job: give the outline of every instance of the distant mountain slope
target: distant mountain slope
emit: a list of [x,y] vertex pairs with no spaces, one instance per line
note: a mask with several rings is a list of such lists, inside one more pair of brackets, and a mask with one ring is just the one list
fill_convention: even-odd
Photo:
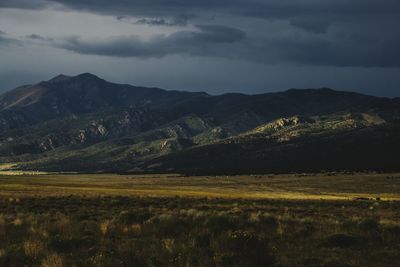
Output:
[[[24,118],[24,123],[32,124],[46,120],[72,115],[78,116],[84,114],[96,112],[106,109],[128,107],[159,106],[167,106],[192,97],[199,96],[208,96],[204,93],[192,93],[186,92],[168,91],[156,88],[135,87],[130,85],[125,85],[110,83],[101,79],[94,75],[86,73],[73,77],[69,77],[62,75],[56,77],[50,80],[35,85],[19,87],[0,96],[0,110],[5,111],[12,112]],[[12,128],[25,126],[23,125],[13,125]]]
[[269,124],[261,126],[250,132],[215,143],[196,147],[162,156],[146,163],[145,169],[157,172],[163,170],[192,174],[263,173],[311,172],[344,170],[355,171],[399,171],[400,160],[397,155],[400,150],[400,124],[383,122],[380,118],[372,118],[364,119],[358,116],[352,118],[347,116],[341,117],[334,117],[315,120],[310,118],[297,118],[281,119]]
[[0,162],[17,162],[19,168],[59,171],[170,171],[204,173],[223,172],[280,172],[349,169],[396,169],[397,160],[383,155],[385,148],[389,156],[399,147],[400,100],[325,89],[290,90],[283,92],[256,95],[230,94],[212,96],[201,92],[197,93],[170,91],[110,83],[91,74],[83,74],[73,77],[60,75],[48,81],[20,87],[0,95]]

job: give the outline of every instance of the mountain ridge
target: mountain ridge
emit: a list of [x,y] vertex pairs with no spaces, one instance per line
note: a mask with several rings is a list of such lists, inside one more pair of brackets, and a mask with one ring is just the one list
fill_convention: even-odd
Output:
[[[233,93],[214,96],[201,92],[169,91],[158,88],[137,87],[132,85],[111,83],[88,72],[72,77],[61,74],[47,81],[20,87],[0,95],[0,162],[16,164],[17,168],[59,171],[174,172],[225,172],[314,171],[320,168],[333,170],[350,168],[351,164],[344,164],[340,158],[347,154],[357,155],[354,150],[365,151],[353,165],[358,168],[381,169],[385,166],[392,171],[394,166],[382,164],[383,159],[372,157],[374,153],[381,156],[378,140],[387,134],[389,142],[385,143],[390,154],[399,147],[396,136],[400,119],[400,99],[370,96],[352,92],[337,91],[328,88],[314,89],[291,89],[281,92],[252,95]],[[321,162],[318,158],[325,158],[312,146],[320,146],[332,151],[332,166],[328,168],[327,162]],[[300,155],[302,150],[308,155],[302,157],[315,158],[318,163],[312,167],[299,159],[296,164],[296,155]],[[229,159],[238,165],[230,168],[221,158]],[[290,166],[285,167],[284,161],[293,162]],[[377,159],[376,164],[371,164],[371,158]],[[367,156],[369,149],[371,157]]]

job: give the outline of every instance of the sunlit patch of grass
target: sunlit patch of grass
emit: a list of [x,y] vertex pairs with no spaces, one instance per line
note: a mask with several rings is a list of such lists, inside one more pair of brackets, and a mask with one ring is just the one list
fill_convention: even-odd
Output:
[[140,236],[142,232],[142,226],[139,224],[132,224],[131,226],[131,230],[130,228],[132,234],[136,236]]
[[14,163],[0,163],[0,171],[13,169],[14,168],[18,165]]
[[44,243],[39,240],[28,240],[23,243],[23,247],[25,254],[26,255],[28,256],[36,259],[37,258],[43,253],[44,253],[45,247]]
[[106,220],[101,223],[100,224],[100,230],[103,235],[106,235],[110,229],[111,225],[111,220]]
[[[86,175],[78,174],[72,175],[58,174],[31,176],[27,175],[13,176],[0,176],[0,195],[9,196],[13,199],[17,196],[38,195],[46,196],[67,195],[85,195],[90,196],[107,195],[140,196],[153,197],[174,196],[201,198],[201,197],[220,198],[282,199],[305,200],[343,200],[366,199],[383,201],[388,200],[400,200],[400,179],[388,179],[386,174],[364,174],[346,175],[342,174],[328,175],[309,175],[305,176],[295,175],[236,176],[200,177],[189,177],[165,175],[118,175],[112,174]],[[395,174],[389,177],[397,177]]]
[[3,163],[1,164],[0,165],[0,175],[20,176],[23,175],[43,175],[48,174],[47,172],[33,171],[24,171],[18,170],[16,169],[18,165],[19,164],[13,163]]
[[23,224],[23,220],[20,218],[15,218],[12,222],[13,225],[16,226],[21,226]]
[[0,171],[0,175],[17,176],[28,175],[32,176],[37,175],[44,175],[49,173],[43,172],[26,171],[15,171],[9,170],[11,171]]
[[53,253],[53,254],[48,255],[42,262],[41,266],[44,267],[61,267],[65,266],[63,262],[63,258],[59,255],[57,253]]

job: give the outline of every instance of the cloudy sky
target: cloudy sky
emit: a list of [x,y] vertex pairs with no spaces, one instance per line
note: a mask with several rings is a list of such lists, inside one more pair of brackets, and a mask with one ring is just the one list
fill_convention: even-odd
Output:
[[329,87],[342,90],[349,90],[383,96],[400,96],[400,0],[159,0],[0,0],[0,90],[4,91],[20,85],[46,80],[61,73],[68,75],[90,72],[110,81],[190,91],[206,91],[213,94],[228,92],[258,93],[283,90],[291,88],[312,88]]

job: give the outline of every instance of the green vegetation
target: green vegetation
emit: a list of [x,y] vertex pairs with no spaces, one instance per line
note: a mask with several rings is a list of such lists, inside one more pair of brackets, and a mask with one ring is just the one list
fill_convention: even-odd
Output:
[[349,266],[372,267],[380,266],[397,267],[400,262],[400,174],[347,174],[329,173],[316,175],[295,175],[192,177],[173,175],[77,175],[44,175],[0,176],[0,266],[197,266],[210,266],[337,267]]

